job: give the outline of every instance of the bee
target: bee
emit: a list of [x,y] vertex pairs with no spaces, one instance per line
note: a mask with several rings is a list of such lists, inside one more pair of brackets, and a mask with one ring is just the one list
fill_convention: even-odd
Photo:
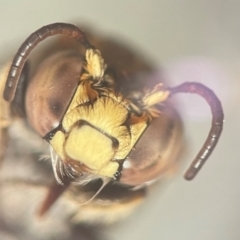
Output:
[[[3,161],[7,147],[8,131],[13,120],[16,116],[27,121],[29,127],[49,144],[52,167],[55,182],[51,185],[45,198],[38,209],[38,215],[43,216],[56,201],[59,197],[67,192],[81,208],[81,214],[76,214],[75,218],[80,222],[112,222],[124,216],[144,199],[147,187],[156,181],[172,168],[179,157],[182,134],[181,121],[179,115],[172,105],[170,99],[178,93],[190,93],[197,94],[204,98],[210,106],[212,114],[212,125],[207,139],[185,174],[185,180],[191,180],[195,177],[214,149],[222,132],[224,115],[221,103],[213,91],[198,82],[186,82],[172,88],[162,83],[160,79],[155,83],[145,75],[141,82],[136,75],[124,69],[120,69],[106,61],[100,50],[90,43],[83,31],[74,25],[65,23],[55,23],[43,27],[31,34],[20,47],[13,60],[2,72],[0,86],[3,96],[1,100],[0,125],[1,145],[0,157]],[[56,35],[65,35],[73,39],[84,48],[84,52],[75,50],[60,51],[43,60],[30,75],[29,65],[27,61],[31,52],[41,42],[47,38]],[[120,209],[117,214],[113,212],[116,206]],[[94,209],[102,210],[92,215]]]

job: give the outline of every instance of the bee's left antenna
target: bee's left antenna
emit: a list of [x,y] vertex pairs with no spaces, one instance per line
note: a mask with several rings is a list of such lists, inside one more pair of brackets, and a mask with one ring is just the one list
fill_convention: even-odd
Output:
[[224,115],[221,103],[220,101],[213,91],[208,88],[202,84],[194,82],[186,82],[180,85],[169,89],[170,91],[170,96],[179,93],[193,93],[197,94],[201,96],[206,100],[209,105],[211,109],[212,115],[212,125],[207,138],[204,144],[186,172],[184,176],[186,180],[192,180],[196,175],[202,167],[211,154],[215,147],[220,137],[223,127],[224,119]]

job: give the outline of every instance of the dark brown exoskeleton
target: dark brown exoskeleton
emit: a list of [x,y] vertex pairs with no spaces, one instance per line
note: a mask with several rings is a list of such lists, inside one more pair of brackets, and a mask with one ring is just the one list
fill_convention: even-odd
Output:
[[[82,185],[88,184],[92,186],[101,179],[103,183],[93,198],[100,198],[102,193],[97,196],[100,190],[112,192],[117,195],[117,191],[125,193],[131,187],[143,189],[169,170],[178,156],[179,150],[178,144],[181,139],[181,125],[178,115],[167,100],[177,93],[194,93],[203,97],[210,105],[213,117],[211,130],[203,146],[185,174],[185,179],[190,180],[194,178],[214,149],[222,132],[223,122],[223,112],[220,101],[210,89],[200,83],[192,82],[187,82],[175,87],[166,87],[161,83],[151,86],[145,78],[145,86],[139,86],[125,75],[113,68],[108,67],[105,63],[100,51],[89,43],[83,31],[73,25],[64,23],[55,23],[41,28],[29,36],[19,49],[10,68],[4,91],[4,99],[17,107],[20,98],[22,113],[34,130],[50,144],[51,159],[55,177],[59,185],[54,185],[40,210],[41,216],[67,187],[72,182]],[[85,49],[85,56],[76,51],[68,51],[60,52],[43,61],[30,80],[19,80],[28,57],[31,52],[40,42],[49,37],[58,34],[67,35],[81,44]],[[110,183],[119,183],[114,185]]]

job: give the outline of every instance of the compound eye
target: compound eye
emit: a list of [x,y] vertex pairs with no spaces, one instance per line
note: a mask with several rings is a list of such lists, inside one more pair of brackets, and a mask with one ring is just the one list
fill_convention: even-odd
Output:
[[26,92],[25,104],[27,117],[32,127],[43,137],[58,127],[73,97],[79,82],[80,76],[82,69],[82,56],[72,52],[63,52],[55,55],[43,62],[27,87]]
[[157,118],[153,120],[141,136],[136,144],[131,151],[127,158],[123,164],[120,180],[121,183],[133,186],[142,186],[146,184],[155,180],[168,169],[173,163],[176,159],[178,153],[181,148],[182,132],[182,127],[181,122],[179,116],[175,110],[169,106],[161,109],[162,114]]

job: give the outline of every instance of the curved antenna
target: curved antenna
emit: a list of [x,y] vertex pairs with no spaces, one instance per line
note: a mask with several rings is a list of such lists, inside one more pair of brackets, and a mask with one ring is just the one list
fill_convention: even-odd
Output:
[[7,101],[12,101],[15,95],[16,90],[21,73],[24,65],[28,57],[31,52],[37,45],[39,43],[48,37],[53,36],[59,34],[67,35],[79,42],[83,45],[86,49],[91,47],[91,46],[86,37],[85,33],[74,25],[65,23],[56,23],[47,25],[39,29],[30,35],[24,42],[19,49],[14,58],[10,69],[8,75],[4,91],[4,99]]
[[195,158],[186,172],[184,176],[186,180],[192,180],[197,174],[203,165],[209,157],[213,151],[220,137],[223,128],[224,116],[223,110],[220,101],[213,91],[208,88],[202,84],[194,82],[187,82],[173,88],[169,88],[170,92],[170,96],[179,93],[193,93],[197,94],[201,96],[206,100],[209,105],[211,109],[212,115],[212,125],[208,136],[203,146]]

